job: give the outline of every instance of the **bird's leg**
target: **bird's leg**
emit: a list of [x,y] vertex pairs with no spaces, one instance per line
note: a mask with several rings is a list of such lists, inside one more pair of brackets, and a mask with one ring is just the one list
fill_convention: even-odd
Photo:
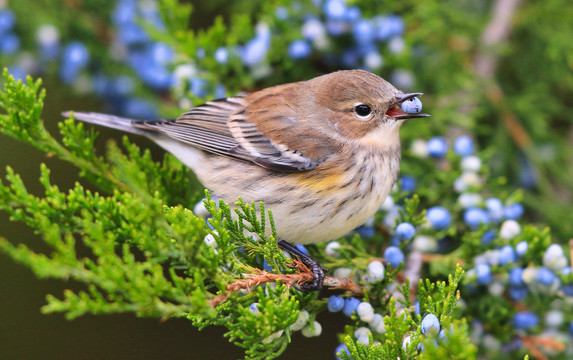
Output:
[[312,284],[302,284],[300,290],[307,292],[321,290],[325,276],[325,273],[329,270],[324,268],[315,260],[302,252],[297,248],[289,243],[283,240],[278,242],[278,246],[284,250],[288,251],[290,253],[299,257],[303,264],[307,266],[313,273],[314,277]]

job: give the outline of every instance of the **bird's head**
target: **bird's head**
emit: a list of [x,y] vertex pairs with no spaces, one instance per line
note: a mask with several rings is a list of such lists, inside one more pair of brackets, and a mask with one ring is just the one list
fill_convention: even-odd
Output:
[[[304,86],[311,90],[302,92],[313,95],[300,100],[309,104],[313,114],[313,121],[322,122],[324,130],[329,132],[331,136],[345,140],[377,146],[388,146],[399,143],[398,131],[404,120],[412,118],[428,117],[429,115],[421,113],[406,113],[400,107],[402,102],[423,94],[419,93],[403,93],[381,77],[363,70],[345,70],[318,77],[306,82]],[[324,121],[329,126],[324,127]]]

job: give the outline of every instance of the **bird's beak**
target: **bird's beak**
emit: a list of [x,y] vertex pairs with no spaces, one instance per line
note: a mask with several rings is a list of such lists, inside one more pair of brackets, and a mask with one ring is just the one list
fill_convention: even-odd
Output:
[[396,95],[396,102],[386,113],[387,116],[391,117],[396,120],[404,120],[412,118],[430,117],[430,115],[423,113],[407,113],[402,110],[399,105],[404,101],[408,100],[417,96],[423,95],[423,93],[400,93]]

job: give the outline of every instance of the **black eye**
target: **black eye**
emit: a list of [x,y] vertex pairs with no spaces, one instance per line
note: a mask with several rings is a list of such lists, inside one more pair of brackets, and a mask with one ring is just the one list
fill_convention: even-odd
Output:
[[355,113],[360,117],[365,117],[371,114],[371,110],[370,106],[363,104],[358,104],[360,105],[356,105],[354,109]]

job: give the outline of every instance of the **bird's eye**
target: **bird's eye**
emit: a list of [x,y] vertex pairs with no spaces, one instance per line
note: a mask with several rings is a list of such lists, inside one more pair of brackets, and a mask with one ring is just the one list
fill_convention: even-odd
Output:
[[354,109],[354,111],[358,116],[359,117],[363,118],[368,117],[371,113],[372,112],[371,107],[365,104],[357,104]]

